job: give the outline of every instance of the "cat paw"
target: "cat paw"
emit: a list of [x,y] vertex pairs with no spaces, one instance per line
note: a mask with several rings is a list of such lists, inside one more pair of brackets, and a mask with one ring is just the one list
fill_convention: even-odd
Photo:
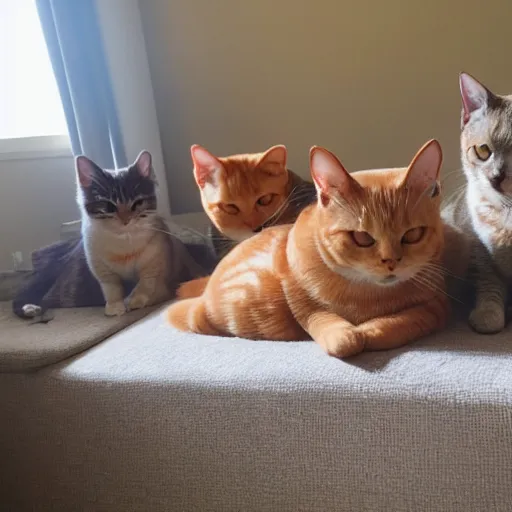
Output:
[[124,314],[125,314],[126,310],[124,302],[120,301],[116,302],[106,304],[105,309],[105,315],[108,316],[120,316]]
[[497,333],[503,330],[505,326],[505,311],[501,308],[495,305],[484,305],[480,307],[473,309],[469,317],[469,325],[477,332],[483,334],[492,334]]
[[329,355],[340,358],[346,358],[358,354],[364,350],[365,338],[363,334],[354,327],[350,327],[337,325],[333,325],[324,329],[316,341],[320,344]]
[[38,305],[32,304],[25,304],[22,308],[23,315],[27,318],[35,318],[36,316],[40,316],[42,313],[42,307]]
[[129,311],[132,310],[144,308],[150,304],[150,297],[142,293],[138,293],[133,295],[128,298],[127,307]]

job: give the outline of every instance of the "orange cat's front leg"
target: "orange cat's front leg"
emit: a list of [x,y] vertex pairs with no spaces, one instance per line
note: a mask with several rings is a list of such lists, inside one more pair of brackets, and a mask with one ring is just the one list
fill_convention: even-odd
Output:
[[308,297],[306,293],[298,287],[293,287],[288,290],[287,298],[291,310],[296,320],[300,325],[312,338],[316,342],[331,356],[342,358],[358,354],[364,350],[364,334],[359,332],[353,324],[334,313],[328,311]]
[[309,322],[309,333],[316,342],[330,355],[335,357],[344,358],[358,354],[364,350],[365,346],[365,337],[363,333],[359,332],[356,327],[340,317],[332,313],[324,312],[318,312],[311,316]]
[[449,302],[445,296],[438,296],[428,302],[404,310],[393,315],[375,318],[358,325],[355,329],[364,339],[364,350],[385,350],[399,347],[442,328],[446,323],[450,310]]
[[296,317],[299,323],[318,344],[331,356],[343,358],[358,354],[364,350],[364,335],[358,332],[354,325],[337,315],[333,313],[322,310],[317,310],[304,315],[301,319]]

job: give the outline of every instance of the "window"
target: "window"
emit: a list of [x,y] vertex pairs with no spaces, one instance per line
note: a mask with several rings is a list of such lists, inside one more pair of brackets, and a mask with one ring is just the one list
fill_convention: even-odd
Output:
[[61,152],[66,150],[69,155],[69,143],[63,109],[39,19],[35,0],[0,0],[0,145],[0,157],[8,155],[14,158],[20,157],[28,152]]

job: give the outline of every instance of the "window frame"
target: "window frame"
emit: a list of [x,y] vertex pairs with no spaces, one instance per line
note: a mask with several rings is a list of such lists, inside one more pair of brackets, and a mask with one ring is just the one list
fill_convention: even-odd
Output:
[[13,138],[0,139],[0,161],[46,158],[72,157],[72,153],[69,135],[45,135],[43,136],[37,136]]

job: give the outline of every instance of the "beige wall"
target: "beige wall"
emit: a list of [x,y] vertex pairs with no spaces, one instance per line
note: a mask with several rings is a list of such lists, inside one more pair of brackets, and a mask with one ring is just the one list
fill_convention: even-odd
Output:
[[71,156],[51,158],[33,158],[10,160],[0,160],[0,272],[13,269],[12,253],[18,251],[22,253],[23,261],[22,268],[31,268],[31,251],[59,240],[61,223],[78,219],[79,214],[75,199],[76,195],[74,164]]
[[445,150],[445,170],[458,168],[458,139],[460,107],[458,88],[458,72],[464,70],[477,76],[498,92],[512,92],[512,36],[512,4],[511,0],[463,1],[389,0],[385,1],[299,0],[139,0],[142,15],[169,182],[172,211],[178,213],[200,210],[200,204],[191,173],[189,146],[193,143],[201,143],[217,154],[258,151],[276,143],[285,143],[289,149],[290,167],[305,176],[308,172],[308,149],[313,144],[326,146],[337,153],[349,170],[406,164],[420,145],[431,137],[439,138]]

